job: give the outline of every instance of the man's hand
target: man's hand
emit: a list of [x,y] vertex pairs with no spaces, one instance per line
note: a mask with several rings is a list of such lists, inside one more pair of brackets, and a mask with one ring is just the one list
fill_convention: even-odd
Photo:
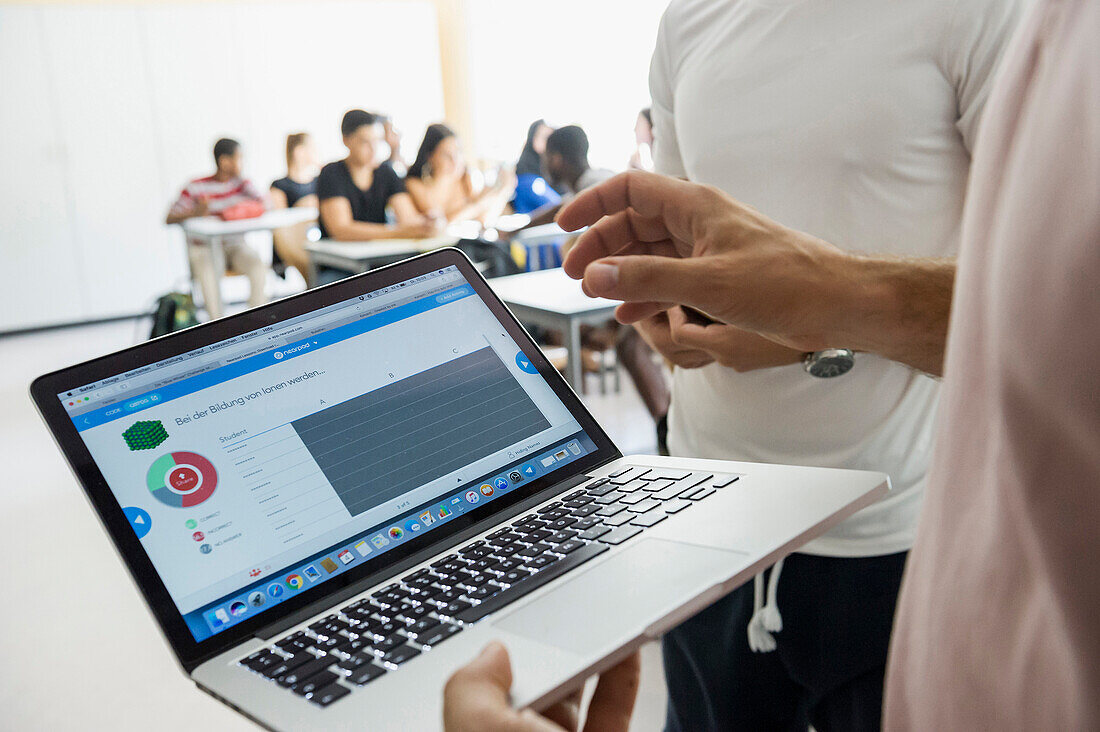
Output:
[[[511,667],[507,652],[501,644],[494,642],[486,646],[478,657],[452,675],[444,690],[444,728],[448,732],[572,732],[578,729],[579,692],[539,714],[531,710],[517,711],[511,707],[508,692],[512,683]],[[638,655],[634,654],[601,675],[589,708],[583,732],[626,732],[638,690],[640,663]]]
[[[633,326],[650,347],[673,365],[687,369],[693,369],[705,366],[715,361],[714,356],[704,350],[678,345],[674,340],[671,332],[669,315],[664,312],[660,312],[654,315],[635,322]],[[672,309],[680,311],[678,307]]]
[[208,215],[209,211],[209,199],[205,196],[200,196],[196,202],[195,206],[190,215],[192,217],[199,217]]
[[789,348],[756,334],[733,326],[717,323],[703,325],[691,322],[680,307],[676,306],[667,311],[668,335],[673,347],[686,353],[701,354],[709,361],[714,361],[737,372],[744,372],[800,363],[804,352]]
[[850,254],[812,236],[781,225],[714,188],[649,173],[630,171],[586,190],[562,208],[556,220],[568,232],[588,226],[562,264],[567,274],[582,281],[586,294],[624,301],[615,314],[622,323],[636,322],[677,304],[692,306],[716,319],[801,352],[837,347],[873,352],[933,374],[941,373],[955,272],[954,259],[877,259]]
[[782,226],[716,189],[653,174],[631,171],[581,193],[558,214],[558,223],[569,232],[588,225],[562,266],[571,277],[582,278],[587,294],[626,301],[616,312],[620,321],[629,322],[650,316],[672,303],[691,305],[722,321],[763,334],[804,351],[823,349],[827,323],[821,305],[836,288],[847,255],[834,246]]

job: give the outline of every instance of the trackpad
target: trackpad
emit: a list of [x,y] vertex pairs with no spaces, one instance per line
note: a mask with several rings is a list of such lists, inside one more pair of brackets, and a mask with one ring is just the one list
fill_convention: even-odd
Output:
[[749,555],[733,550],[723,550],[658,539],[644,539],[619,554],[569,580],[525,606],[492,622],[495,626],[510,633],[585,655],[606,648],[612,650],[622,645],[624,633],[634,638],[657,620],[673,613],[687,602],[732,575],[748,562]]

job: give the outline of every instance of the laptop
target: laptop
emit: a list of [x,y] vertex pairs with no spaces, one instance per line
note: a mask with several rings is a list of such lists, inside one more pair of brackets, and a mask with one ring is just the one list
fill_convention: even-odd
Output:
[[435,729],[441,725],[441,690],[448,676],[494,638],[508,646],[514,668],[513,702],[538,709],[724,595],[779,559],[888,492],[888,477],[879,473],[622,454],[464,254],[447,248],[42,376],[31,387],[33,399],[176,656],[178,663],[199,688],[268,729]]

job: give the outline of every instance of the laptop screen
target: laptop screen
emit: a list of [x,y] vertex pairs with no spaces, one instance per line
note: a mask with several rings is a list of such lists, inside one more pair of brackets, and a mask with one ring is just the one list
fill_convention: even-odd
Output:
[[57,394],[196,641],[201,641],[275,607],[519,487],[595,451],[597,446],[456,266],[448,266],[280,322]]

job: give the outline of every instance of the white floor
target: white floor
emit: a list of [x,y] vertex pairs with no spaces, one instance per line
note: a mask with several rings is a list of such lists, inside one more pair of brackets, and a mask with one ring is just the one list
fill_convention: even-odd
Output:
[[[0,442],[5,470],[0,485],[0,556],[5,557],[0,587],[0,728],[15,730],[161,730],[244,730],[256,727],[195,688],[180,671],[128,577],[30,403],[26,388],[36,375],[135,343],[147,334],[148,324],[125,321],[0,338]],[[621,394],[600,395],[592,378],[588,405],[624,453],[653,451],[655,439],[651,420],[625,377]],[[648,645],[643,654],[643,678],[633,730],[659,730],[663,725],[665,698],[658,650]]]

